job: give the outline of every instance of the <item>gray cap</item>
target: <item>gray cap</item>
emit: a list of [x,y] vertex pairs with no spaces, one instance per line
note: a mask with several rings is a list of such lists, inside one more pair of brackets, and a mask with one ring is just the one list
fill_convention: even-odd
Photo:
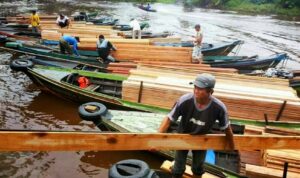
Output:
[[192,83],[196,86],[200,88],[214,88],[216,81],[214,76],[210,74],[204,73],[202,74],[197,75],[197,76],[194,82]]

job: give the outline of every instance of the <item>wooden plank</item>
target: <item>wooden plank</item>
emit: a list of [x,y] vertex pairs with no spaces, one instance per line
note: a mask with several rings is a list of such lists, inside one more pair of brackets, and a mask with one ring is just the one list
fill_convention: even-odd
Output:
[[[152,134],[130,133],[108,133],[86,132],[66,132],[18,131],[0,131],[0,151],[68,151],[91,150],[105,151],[110,150],[114,151],[121,150],[187,150],[185,149],[200,150],[205,149],[224,150],[228,149],[225,135],[199,135],[156,133]],[[235,149],[242,150],[274,149],[300,149],[300,137],[292,136],[242,136],[238,135],[234,137]]]
[[[165,171],[170,172],[171,172],[171,167],[173,164],[173,162],[167,160],[165,161],[164,161],[160,168]],[[184,173],[183,178],[189,178],[193,176],[193,174],[190,166],[186,165],[186,169]],[[213,175],[206,172],[202,175],[202,178],[218,178],[218,176]]]
[[[283,172],[282,170],[278,170],[271,168],[264,167],[262,166],[258,166],[247,164],[246,165],[246,176],[250,178],[282,178],[283,174]],[[299,174],[290,172],[288,170],[287,177],[288,178],[299,178]]]

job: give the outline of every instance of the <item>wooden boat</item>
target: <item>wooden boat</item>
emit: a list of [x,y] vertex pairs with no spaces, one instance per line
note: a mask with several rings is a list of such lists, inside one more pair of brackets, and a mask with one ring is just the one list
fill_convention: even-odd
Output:
[[[67,68],[60,68],[56,67],[44,66],[39,65],[31,66],[24,65],[13,69],[18,70],[25,72],[30,78],[33,82],[43,90],[48,91],[62,97],[66,99],[72,100],[80,103],[90,101],[95,101],[104,103],[110,106],[118,107],[123,109],[127,109],[145,111],[165,112],[167,110],[155,107],[127,101],[121,99],[122,87],[122,81],[127,79],[127,77],[120,75],[87,71]],[[84,76],[88,78],[91,83],[88,88],[82,89],[78,87],[78,83],[76,79],[80,76]],[[24,60],[20,62],[25,63]]]
[[115,19],[111,17],[101,17],[99,18],[90,18],[85,21],[90,22],[91,22],[96,25],[115,25],[119,20],[120,19]]
[[[243,44],[243,41],[239,40],[229,43],[224,43],[214,44],[204,43],[202,46],[202,54],[205,56],[220,56],[224,55],[225,56],[229,54],[236,46]],[[154,43],[154,45],[161,46],[166,46],[183,47],[192,47],[194,46],[192,42],[188,42],[172,43],[163,43],[157,42],[159,43]]]
[[[10,42],[6,42],[8,43],[5,43],[5,47],[9,48],[16,49],[20,52],[29,53],[34,54],[47,56],[64,59],[71,60],[84,63],[93,65],[98,66],[102,66],[102,65],[96,57],[78,56],[73,55],[61,54],[58,50],[47,48],[41,48],[41,46],[37,47],[31,46],[26,46],[25,43]],[[35,45],[37,44],[32,44]]]
[[204,58],[204,62],[205,64],[209,64],[213,67],[228,68],[234,68],[238,69],[241,73],[244,73],[248,71],[259,70],[265,70],[271,67],[274,67],[282,61],[287,59],[288,57],[286,53],[278,53],[280,54],[275,54],[267,57],[263,57],[255,56],[242,59],[238,59],[236,60],[233,56],[231,60],[229,55],[227,59],[226,57],[225,60],[220,60],[216,55],[216,60],[207,60],[210,59],[214,59],[212,58]]
[[[155,113],[150,113],[134,111],[107,110],[105,106],[100,103],[91,102],[91,103],[84,104],[79,107],[79,114],[82,119],[93,121],[97,125],[104,125],[107,129],[107,130],[120,132],[125,133],[131,132],[136,133],[156,133],[161,123],[165,116],[165,114]],[[215,165],[210,164],[206,162],[204,166],[206,172],[209,174],[213,174],[219,177],[224,177],[226,173],[234,177],[240,177],[238,174]],[[175,151],[159,151],[158,154],[173,160]],[[98,107],[99,111],[96,111],[94,115],[90,115],[85,109],[84,106],[89,105]],[[188,156],[188,162],[190,163],[192,157]],[[245,128],[241,125],[236,125],[236,127],[240,127]],[[177,126],[175,126],[170,129],[176,129]],[[100,127],[104,130],[106,128]],[[216,125],[215,129],[218,130]],[[243,134],[240,131],[239,134]],[[98,114],[96,117],[96,113]]]
[[[124,24],[115,24],[113,27],[113,29],[121,31],[128,31],[132,30],[132,27],[130,25]],[[149,27],[149,23],[145,22],[141,22],[140,25],[140,26],[142,30],[147,27]]]
[[87,19],[91,19],[96,17],[98,14],[98,12],[86,13],[88,12],[80,12],[79,14],[74,16],[74,21],[86,21]]
[[157,12],[157,10],[155,9],[150,8],[150,9],[142,5],[139,5],[138,8],[139,8],[146,11],[151,12]]
[[[150,32],[146,32],[142,31],[141,38],[164,38],[171,35],[169,32],[154,33]],[[123,35],[122,36],[126,38],[132,38],[132,34],[131,32],[129,33],[123,33]]]
[[[117,107],[121,109],[129,110],[148,111],[156,113],[165,113],[169,112],[170,108],[164,108],[157,106],[142,104],[138,101],[131,101],[125,100],[122,93],[124,81],[128,79],[128,77],[114,74],[105,73],[101,73],[93,71],[87,71],[79,69],[66,68],[35,65],[36,66],[26,66],[26,65],[16,69],[22,71],[26,73],[35,84],[41,88],[41,89],[62,97],[66,99],[72,100],[80,103],[93,101],[100,102],[110,107]],[[265,125],[265,121],[257,121],[241,119],[231,117],[232,122],[238,123],[242,124],[245,123],[253,125]],[[269,121],[268,125],[272,126],[285,127],[289,128],[300,127],[297,123],[293,122],[289,123],[283,122],[275,122]],[[76,79],[80,76],[84,76],[89,79],[91,84],[87,88],[83,89],[79,88]]]

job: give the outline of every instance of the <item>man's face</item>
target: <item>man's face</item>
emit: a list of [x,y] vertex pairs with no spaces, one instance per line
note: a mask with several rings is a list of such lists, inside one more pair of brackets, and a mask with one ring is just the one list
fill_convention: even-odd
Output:
[[197,31],[200,31],[200,27],[195,27],[196,32]]
[[196,86],[194,86],[194,94],[197,101],[205,100],[210,97],[210,94],[208,90],[204,88],[200,88]]

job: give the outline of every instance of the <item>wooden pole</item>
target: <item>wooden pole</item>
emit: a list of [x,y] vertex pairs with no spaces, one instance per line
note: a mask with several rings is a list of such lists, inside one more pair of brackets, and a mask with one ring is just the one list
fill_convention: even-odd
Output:
[[[113,151],[128,150],[183,150],[187,149],[200,150],[212,149],[217,150],[224,150],[228,149],[228,145],[226,141],[225,135],[201,135],[154,133],[150,134],[132,133],[110,133],[88,132],[54,132],[32,131],[0,131],[0,151],[68,151],[91,150],[104,151],[109,150]],[[247,136],[242,135],[234,136],[235,149],[240,150],[280,149],[300,149],[300,136],[255,136],[251,135]]]
[[283,111],[285,108],[287,101],[285,100],[281,106],[281,107],[277,115],[276,120],[277,121],[279,121]]

